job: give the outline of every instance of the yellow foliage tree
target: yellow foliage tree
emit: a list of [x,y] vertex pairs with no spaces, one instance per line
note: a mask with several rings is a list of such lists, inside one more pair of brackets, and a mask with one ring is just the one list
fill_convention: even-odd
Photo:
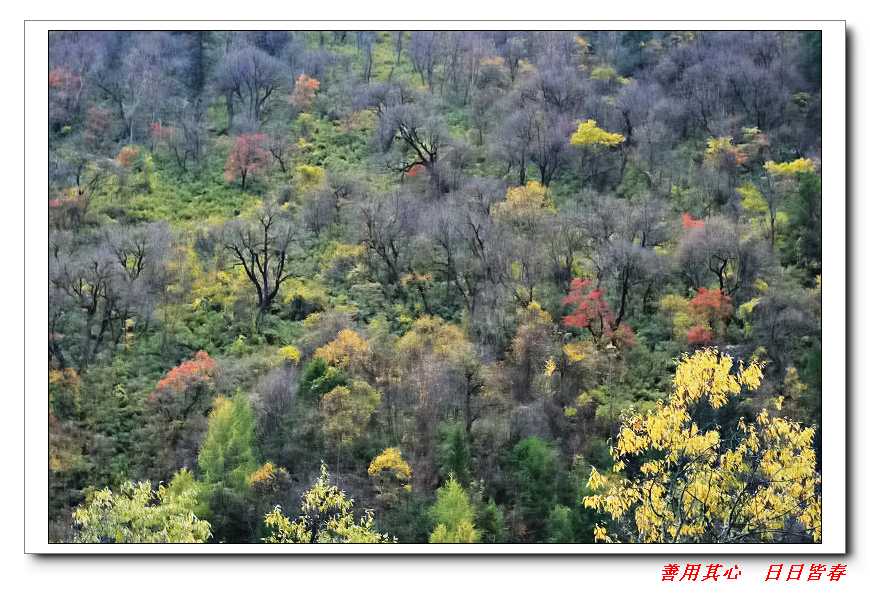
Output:
[[368,474],[373,477],[388,472],[392,474],[400,481],[405,482],[410,480],[412,473],[410,465],[403,459],[401,452],[398,448],[391,447],[384,450],[372,460],[368,469]]
[[766,224],[772,248],[776,246],[777,229],[780,225],[789,222],[786,213],[780,210],[788,192],[796,186],[799,175],[815,172],[815,164],[809,158],[799,158],[790,162],[776,163],[772,161],[765,162],[764,168],[768,174],[764,184],[759,192],[754,192],[744,186],[744,191],[740,192],[744,207],[761,215],[766,215]]
[[299,363],[301,359],[301,352],[298,347],[291,345],[285,345],[279,349],[278,353],[282,360],[288,363],[295,365]]
[[370,345],[367,340],[351,329],[342,329],[334,340],[315,350],[314,357],[321,358],[329,364],[345,371],[358,372],[368,369],[372,354]]
[[675,294],[667,294],[661,298],[659,304],[660,312],[670,318],[672,323],[672,334],[674,338],[681,340],[685,340],[688,331],[699,322],[693,314],[690,306],[689,299]]
[[391,447],[384,450],[372,460],[368,469],[368,473],[375,483],[378,494],[378,498],[388,505],[396,503],[403,492],[411,492],[412,469],[398,448]]
[[807,158],[799,158],[789,162],[778,163],[771,161],[767,161],[764,166],[765,170],[772,174],[787,177],[793,177],[800,173],[809,173],[815,171],[815,166],[811,159]]
[[601,81],[610,81],[618,78],[617,71],[612,66],[606,65],[596,67],[591,70],[590,77],[591,79]]
[[274,477],[276,469],[275,465],[271,462],[267,462],[251,473],[248,479],[249,484],[254,484],[271,480]]
[[579,122],[577,130],[573,133],[570,139],[571,144],[577,146],[595,146],[614,147],[624,142],[625,138],[622,134],[609,132],[597,126],[597,122],[591,118],[583,122]]
[[573,364],[582,362],[594,354],[595,346],[592,341],[576,341],[563,345],[562,349],[568,364]]
[[787,214],[779,209],[782,198],[776,192],[776,188],[774,184],[767,185],[768,190],[765,195],[757,186],[749,181],[736,188],[737,193],[741,198],[741,205],[749,217],[757,219],[770,237],[775,237],[777,228],[789,222]]
[[294,177],[297,190],[300,194],[304,194],[320,187],[325,183],[326,173],[324,169],[315,165],[300,164],[294,170]]
[[198,508],[201,488],[186,468],[177,472],[168,486],[161,484],[155,492],[149,482],[126,482],[115,492],[107,488],[90,492],[83,503],[75,509],[72,515],[76,531],[74,543],[204,543],[212,537],[210,522],[198,518],[194,511]]
[[543,214],[555,212],[555,208],[549,190],[538,181],[530,181],[525,185],[508,189],[505,201],[493,205],[493,216],[502,220],[523,222],[532,217],[537,217]]
[[741,197],[741,204],[744,210],[754,215],[765,215],[768,211],[768,205],[761,192],[756,185],[750,182],[746,182],[736,189],[737,194]]
[[423,315],[414,322],[410,330],[403,335],[397,343],[397,350],[404,359],[412,363],[417,362],[431,355],[442,360],[460,365],[466,363],[470,364],[474,356],[473,346],[468,340],[460,327],[446,322],[439,318],[434,316]]
[[266,462],[256,470],[249,475],[247,479],[248,484],[253,492],[262,495],[271,495],[280,491],[282,487],[285,487],[290,479],[286,469],[277,466],[271,462]]
[[731,169],[746,162],[748,158],[743,149],[743,145],[735,145],[731,136],[726,137],[710,138],[707,143],[707,147],[705,151],[705,159],[707,163],[717,168],[724,169]]
[[595,540],[614,543],[620,540],[648,543],[737,543],[806,540],[819,541],[821,537],[820,481],[813,444],[815,430],[785,418],[773,417],[763,409],[751,423],[741,418],[733,434],[726,437],[719,426],[700,428],[695,418],[702,407],[719,409],[744,390],[757,391],[762,381],[762,365],[754,360],[747,365],[740,364],[734,373],[732,358],[709,348],[683,357],[676,369],[671,397],[647,413],[626,415],[612,447],[613,468],[606,475],[593,468],[587,484],[593,494],[584,498],[584,506],[609,515],[608,525],[595,525]]

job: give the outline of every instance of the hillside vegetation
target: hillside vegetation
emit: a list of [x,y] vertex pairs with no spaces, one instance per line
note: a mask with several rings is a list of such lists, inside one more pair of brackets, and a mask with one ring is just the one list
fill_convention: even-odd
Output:
[[821,291],[821,52],[818,32],[205,32],[94,32],[52,32],[49,71],[49,319],[50,539],[64,542],[367,543],[806,542],[820,539]]

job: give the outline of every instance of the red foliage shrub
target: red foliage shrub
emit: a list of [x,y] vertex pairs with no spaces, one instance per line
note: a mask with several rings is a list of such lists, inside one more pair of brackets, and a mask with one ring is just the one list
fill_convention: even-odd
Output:
[[231,183],[240,178],[243,189],[249,177],[266,168],[269,162],[270,154],[267,149],[268,139],[264,133],[250,133],[237,136],[235,142],[227,158],[224,175],[226,181]]
[[420,164],[414,164],[407,172],[408,177],[415,177],[421,173],[425,172],[425,167]]
[[603,298],[603,291],[599,289],[587,290],[592,280],[574,278],[572,282],[569,294],[563,300],[563,305],[576,305],[573,312],[563,318],[563,323],[569,327],[589,329],[595,336],[600,336],[603,328],[612,322],[612,315],[608,305]]
[[575,305],[574,311],[563,317],[563,324],[567,327],[588,330],[596,341],[606,340],[621,348],[631,348],[636,345],[635,335],[631,327],[626,324],[617,324],[608,304],[604,298],[604,291],[599,288],[589,289],[592,280],[575,278],[572,281],[569,293],[563,300],[563,305]]
[[611,341],[617,348],[624,349],[630,349],[637,345],[636,336],[632,328],[627,323],[621,323],[611,334]]
[[690,328],[687,334],[687,340],[689,344],[710,344],[713,340],[713,334],[710,328],[702,325],[697,325]]
[[110,136],[110,131],[112,124],[112,115],[110,111],[106,109],[96,106],[94,106],[88,109],[85,120],[84,133],[84,138],[87,144],[92,147],[97,146]]
[[68,91],[81,86],[81,77],[68,69],[63,67],[56,67],[49,72],[49,77],[48,84],[51,89],[62,91]]
[[709,290],[705,288],[700,288],[697,294],[690,302],[690,306],[693,312],[705,318],[711,322],[728,320],[731,316],[733,312],[733,305],[730,297],[726,295],[719,289]]
[[700,219],[695,219],[688,213],[682,213],[682,223],[683,229],[704,228],[704,221]]

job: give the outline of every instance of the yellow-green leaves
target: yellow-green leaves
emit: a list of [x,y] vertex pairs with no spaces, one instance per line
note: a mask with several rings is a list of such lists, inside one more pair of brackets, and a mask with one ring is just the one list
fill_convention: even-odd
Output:
[[199,453],[198,462],[203,474],[203,480],[208,485],[241,489],[247,486],[248,478],[257,467],[257,462],[253,451],[255,426],[253,411],[246,394],[240,393],[230,399],[221,396],[215,399],[213,409],[209,416],[208,430]]
[[807,158],[799,158],[789,162],[778,163],[771,161],[767,161],[764,166],[765,170],[772,174],[787,177],[792,177],[802,173],[809,173],[815,171],[815,166],[811,159]]
[[211,537],[211,527],[209,523],[198,518],[193,511],[197,507],[200,488],[186,469],[177,473],[168,487],[161,485],[155,493],[148,482],[125,482],[115,494],[108,488],[92,492],[83,504],[72,513],[76,531],[75,541],[82,543],[204,543]]
[[473,347],[459,326],[447,323],[435,316],[424,315],[415,320],[410,330],[403,335],[397,342],[397,350],[401,357],[409,362],[418,362],[426,358],[431,357],[454,364],[463,366],[472,364],[474,357]]
[[729,137],[721,137],[708,139],[705,155],[709,157],[716,157],[721,153],[733,150],[734,146],[732,137],[728,136]]
[[302,164],[298,166],[294,169],[294,175],[297,191],[301,194],[309,192],[320,187],[324,184],[326,177],[325,170],[319,166]]
[[768,210],[768,204],[758,188],[750,182],[747,182],[736,188],[736,192],[741,198],[741,204],[744,210],[752,214],[761,215],[767,214]]
[[590,73],[590,78],[594,80],[603,81],[608,81],[616,78],[617,74],[616,70],[610,66],[599,66],[592,69]]
[[300,515],[296,520],[290,520],[283,512],[281,507],[277,506],[263,518],[265,526],[270,529],[271,534],[262,540],[267,543],[278,544],[349,543],[393,543],[397,541],[386,533],[378,532],[372,511],[367,509],[358,521],[353,512],[354,500],[348,497],[346,493],[330,482],[328,471],[324,463],[321,467],[320,476],[310,489],[303,494]]
[[479,533],[474,525],[474,510],[468,495],[458,481],[452,475],[447,482],[436,491],[437,500],[429,512],[435,524],[435,528],[430,536],[429,543],[464,543],[469,544],[478,542],[480,537]]
[[353,380],[349,386],[337,386],[322,397],[320,408],[323,419],[323,431],[332,440],[338,444],[349,444],[359,438],[364,432],[372,415],[380,403],[381,397],[380,392],[362,380]]

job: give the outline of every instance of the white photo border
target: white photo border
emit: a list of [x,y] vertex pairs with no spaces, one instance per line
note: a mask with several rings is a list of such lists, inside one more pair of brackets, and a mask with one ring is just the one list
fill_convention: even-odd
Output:
[[[847,541],[846,512],[847,301],[846,266],[847,192],[846,155],[846,21],[720,21],[706,20],[618,21],[538,20],[447,21],[367,20],[227,21],[190,20],[106,21],[25,21],[25,343],[25,388],[24,392],[25,426],[25,553],[50,554],[318,554],[564,554],[743,555],[747,554],[790,555],[846,554]],[[498,544],[458,545],[399,544],[388,546],[352,544],[284,545],[260,544],[74,544],[48,543],[48,375],[45,368],[48,300],[48,156],[48,33],[52,30],[199,30],[210,30],[636,30],[817,30],[822,32],[822,137],[823,163],[822,188],[822,266],[825,286],[822,295],[822,541],[814,544]]]

